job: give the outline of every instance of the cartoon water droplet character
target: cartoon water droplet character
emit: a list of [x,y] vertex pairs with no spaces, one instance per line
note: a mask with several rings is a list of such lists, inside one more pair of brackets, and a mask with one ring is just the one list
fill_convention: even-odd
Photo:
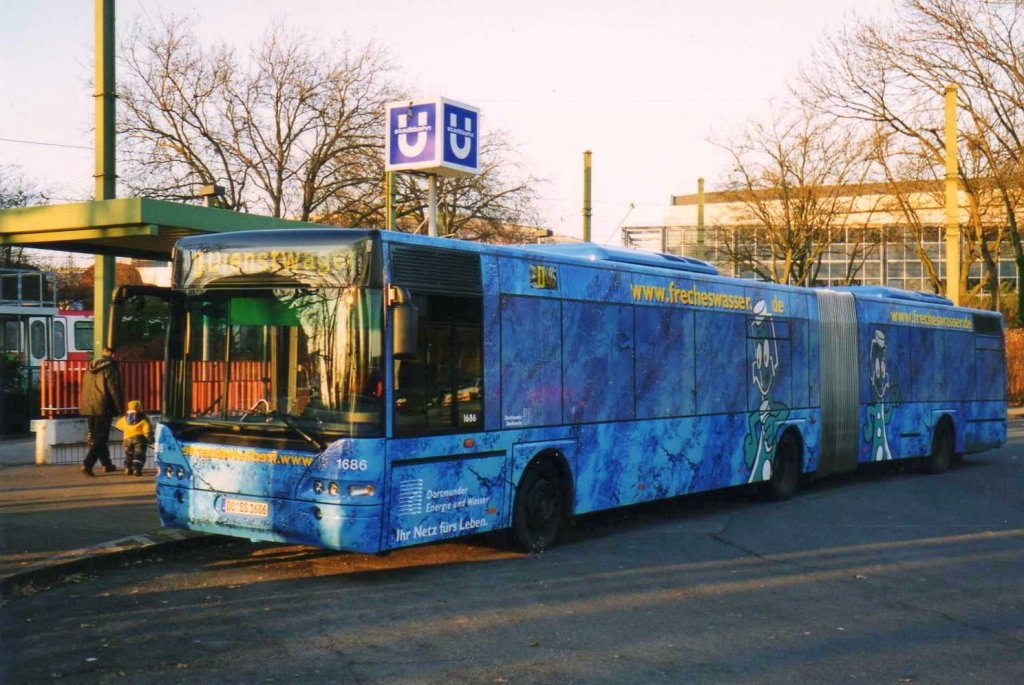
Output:
[[870,444],[870,458],[874,461],[892,460],[893,456],[890,449],[887,437],[887,424],[892,419],[893,403],[886,401],[891,386],[888,365],[886,339],[884,332],[876,329],[872,338],[869,356],[869,367],[871,387],[876,400],[867,406],[867,414],[863,434],[864,440]]
[[770,480],[772,472],[772,460],[775,450],[778,425],[788,417],[788,409],[783,405],[770,399],[771,391],[779,370],[780,358],[774,322],[764,300],[759,300],[753,308],[754,319],[750,322],[751,334],[755,344],[752,366],[752,381],[761,396],[759,409],[748,416],[748,432],[744,440],[744,451],[745,463],[750,470],[748,482]]

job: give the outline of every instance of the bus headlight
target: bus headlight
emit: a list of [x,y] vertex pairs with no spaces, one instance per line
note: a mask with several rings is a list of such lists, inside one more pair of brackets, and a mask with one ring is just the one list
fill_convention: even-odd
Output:
[[328,491],[329,495],[333,496],[337,496],[339,493],[339,485],[335,482],[330,482],[328,487]]
[[185,477],[185,472],[183,467],[179,466],[176,473],[178,479],[184,479]]
[[322,494],[324,490],[324,486],[321,480],[315,480],[313,486],[314,493],[318,495]]
[[173,467],[169,465],[167,465],[164,470],[164,473],[167,478],[169,478],[173,477]]
[[371,496],[375,495],[375,490],[374,485],[350,485],[348,488],[348,493],[350,497]]

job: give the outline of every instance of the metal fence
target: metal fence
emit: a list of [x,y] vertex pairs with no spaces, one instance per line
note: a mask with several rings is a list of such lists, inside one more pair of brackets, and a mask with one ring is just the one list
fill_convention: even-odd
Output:
[[[43,418],[77,416],[82,378],[88,367],[89,361],[44,361],[40,371],[40,392],[41,414]],[[164,372],[164,361],[119,361],[118,365],[124,401],[139,400],[148,413],[159,414],[163,411],[161,395]],[[227,388],[226,408],[230,411],[244,411],[267,394],[269,364],[262,362],[239,361],[230,363],[230,381]],[[194,414],[207,413],[218,406],[224,391],[227,363],[220,361],[190,361],[191,410]]]

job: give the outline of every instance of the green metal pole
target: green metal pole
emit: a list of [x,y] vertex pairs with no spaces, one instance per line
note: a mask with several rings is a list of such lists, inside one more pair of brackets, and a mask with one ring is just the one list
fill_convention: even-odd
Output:
[[115,104],[115,0],[95,0],[96,59],[95,70],[96,123],[95,192],[96,200],[112,199],[116,197]]
[[[95,129],[95,200],[115,199],[116,195],[115,106],[115,0],[95,0]],[[106,341],[110,315],[109,311],[116,274],[116,261],[114,256],[96,255],[94,270],[94,355],[99,355]]]
[[587,149],[584,153],[584,186],[583,191],[584,195],[583,202],[583,242],[591,242],[591,226],[592,210],[591,195],[592,163],[592,151]]
[[698,181],[697,214],[697,233],[696,258],[701,260],[705,260],[705,238],[704,215],[704,178],[699,176]]

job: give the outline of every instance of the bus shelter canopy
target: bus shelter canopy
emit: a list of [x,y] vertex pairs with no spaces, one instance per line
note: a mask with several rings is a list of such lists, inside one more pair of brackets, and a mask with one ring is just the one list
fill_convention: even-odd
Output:
[[323,227],[317,224],[235,212],[227,210],[136,197],[46,206],[23,207],[0,211],[0,244],[23,247],[145,259],[170,260],[173,246],[178,239],[191,235],[269,229]]

